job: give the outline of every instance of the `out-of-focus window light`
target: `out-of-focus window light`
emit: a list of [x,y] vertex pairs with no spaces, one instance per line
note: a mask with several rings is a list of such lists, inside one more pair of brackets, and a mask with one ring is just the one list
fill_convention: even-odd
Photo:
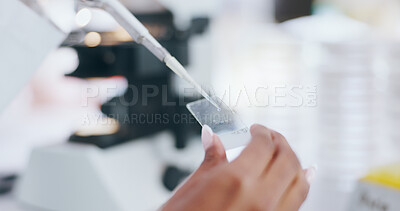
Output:
[[84,27],[85,26],[90,22],[92,18],[92,14],[90,10],[88,8],[84,8],[80,10],[79,10],[77,14],[76,15],[75,20],[76,24],[80,27]]
[[90,32],[88,33],[87,33],[85,37],[84,42],[88,47],[94,47],[98,46],[101,42],[102,38],[101,40],[101,35],[99,33],[95,32]]

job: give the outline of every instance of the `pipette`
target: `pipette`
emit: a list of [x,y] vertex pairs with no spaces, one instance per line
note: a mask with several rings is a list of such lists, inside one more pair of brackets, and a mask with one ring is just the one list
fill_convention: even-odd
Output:
[[189,83],[206,99],[213,105],[220,110],[219,106],[201,87],[188,73],[186,70],[175,57],[174,57],[152,36],[144,25],[123,5],[117,0],[79,0],[86,6],[99,8],[104,10],[110,14],[130,35],[134,41],[144,46],[161,61],[167,65],[170,69],[180,77],[185,80]]

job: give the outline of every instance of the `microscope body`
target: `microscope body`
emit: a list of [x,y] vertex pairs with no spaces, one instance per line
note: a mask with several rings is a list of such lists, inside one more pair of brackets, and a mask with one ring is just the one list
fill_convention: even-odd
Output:
[[[128,87],[123,95],[115,97],[102,105],[100,110],[108,117],[118,120],[120,128],[116,134],[100,136],[81,137],[75,134],[70,138],[70,142],[86,143],[93,144],[103,149],[115,146],[119,144],[166,130],[170,131],[174,134],[177,148],[184,148],[190,136],[199,135],[200,127],[196,121],[186,109],[186,104],[200,98],[194,95],[192,97],[181,95],[176,92],[173,81],[174,73],[170,70],[143,46],[132,41],[128,42],[115,42],[112,37],[95,47],[89,47],[85,45],[73,45],[77,52],[80,63],[76,71],[67,76],[83,78],[122,76],[127,79]],[[173,16],[169,11],[155,14],[136,15],[138,19],[147,26],[161,44],[170,52],[184,65],[189,65],[189,42],[191,37],[203,33],[208,25],[208,18],[193,19],[191,27],[184,31],[177,30],[173,23]]]

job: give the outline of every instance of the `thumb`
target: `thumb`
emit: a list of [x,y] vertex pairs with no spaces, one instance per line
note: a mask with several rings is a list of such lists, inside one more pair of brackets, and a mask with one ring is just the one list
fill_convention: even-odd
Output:
[[208,168],[227,161],[224,147],[221,141],[217,135],[213,133],[212,129],[208,126],[204,125],[202,129],[202,142],[205,152],[205,157],[203,162],[202,165],[203,168]]

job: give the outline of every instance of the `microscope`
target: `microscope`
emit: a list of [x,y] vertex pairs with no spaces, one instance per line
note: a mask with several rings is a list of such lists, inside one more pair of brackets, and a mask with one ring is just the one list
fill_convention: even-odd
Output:
[[[112,126],[118,125],[114,133],[102,134],[89,134],[73,133],[64,144],[39,148],[32,151],[28,166],[18,182],[15,192],[18,200],[27,206],[50,210],[156,210],[169,198],[171,191],[191,172],[171,166],[162,156],[170,148],[169,142],[178,151],[187,145],[187,140],[196,138],[201,128],[185,108],[186,104],[199,98],[198,96],[186,96],[179,93],[173,88],[174,74],[165,65],[160,57],[172,54],[185,66],[191,66],[190,40],[197,35],[206,33],[209,20],[207,16],[192,17],[184,29],[177,27],[173,12],[168,9],[150,13],[136,15],[137,19],[149,29],[149,34],[153,33],[154,40],[144,36],[139,36],[127,41],[121,41],[110,33],[106,32],[99,33],[103,41],[94,47],[71,41],[89,32],[82,29],[72,32],[62,45],[76,49],[80,63],[75,71],[65,76],[86,79],[96,77],[110,77],[119,75],[125,77],[129,85],[125,93],[110,100],[101,106],[102,113],[109,118],[115,120]],[[101,5],[105,2],[111,2],[117,8],[128,10],[115,0],[82,0],[83,6],[104,9]],[[155,118],[154,115],[161,116],[163,121],[140,121],[140,116]],[[187,117],[186,121],[176,120],[183,116]],[[151,88],[153,92],[147,92],[144,87]],[[158,48],[152,48],[153,43]],[[170,104],[165,107],[165,101]],[[123,16],[130,16],[127,12]]]

